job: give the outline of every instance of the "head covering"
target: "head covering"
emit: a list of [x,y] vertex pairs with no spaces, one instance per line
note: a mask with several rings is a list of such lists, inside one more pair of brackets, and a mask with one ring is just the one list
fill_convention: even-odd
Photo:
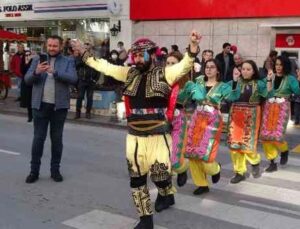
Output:
[[153,49],[157,48],[157,45],[152,41],[146,38],[141,38],[143,39],[140,39],[136,41],[132,44],[131,51],[132,53],[143,52]]
[[230,49],[234,54],[237,53],[237,46],[233,45],[231,45]]

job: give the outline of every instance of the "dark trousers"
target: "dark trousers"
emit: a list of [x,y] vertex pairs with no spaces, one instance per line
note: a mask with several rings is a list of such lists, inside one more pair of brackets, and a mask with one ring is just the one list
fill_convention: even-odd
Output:
[[86,112],[89,113],[90,113],[92,107],[93,101],[93,93],[94,89],[93,86],[92,86],[85,84],[80,85],[80,83],[78,87],[79,93],[79,95],[77,99],[76,108],[77,111],[80,111],[82,106],[82,100],[84,99],[85,93],[87,97]]
[[47,135],[48,126],[50,122],[51,152],[51,173],[55,172],[59,170],[62,155],[63,145],[63,130],[65,121],[67,114],[67,109],[54,110],[54,104],[42,103],[39,110],[33,108],[34,131],[34,135],[32,147],[31,172],[35,173],[39,173],[40,166],[43,153],[44,143],[46,139]]
[[300,122],[300,103],[296,102],[294,102],[294,117],[295,117],[294,119],[296,124],[299,124]]

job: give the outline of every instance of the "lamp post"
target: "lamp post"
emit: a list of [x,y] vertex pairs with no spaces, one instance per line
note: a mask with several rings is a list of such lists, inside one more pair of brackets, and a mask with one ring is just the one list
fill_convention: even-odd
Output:
[[113,26],[110,30],[111,36],[115,37],[116,36],[117,36],[120,31],[121,33],[121,22],[122,21],[118,20],[118,25],[114,24],[113,25]]

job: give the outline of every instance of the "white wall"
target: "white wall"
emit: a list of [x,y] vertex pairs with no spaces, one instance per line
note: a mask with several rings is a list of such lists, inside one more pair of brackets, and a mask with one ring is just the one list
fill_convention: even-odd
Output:
[[[265,19],[235,19],[227,20],[223,19],[213,20],[194,20],[162,21],[149,21],[133,22],[133,40],[134,40],[140,37],[148,37],[157,43],[160,47],[165,46],[169,49],[172,44],[177,44],[183,52],[188,43],[188,36],[191,30],[194,29],[198,30],[203,36],[201,43],[201,50],[208,49],[212,49],[215,54],[220,53],[224,42],[230,42],[238,47],[238,51],[247,59],[254,59],[260,67],[262,65],[271,48],[274,48],[274,40],[277,29],[269,27],[261,27],[262,24],[267,23],[295,23],[299,22],[299,18],[267,18]],[[296,33],[300,33],[300,27],[293,29],[289,29],[290,32]]]

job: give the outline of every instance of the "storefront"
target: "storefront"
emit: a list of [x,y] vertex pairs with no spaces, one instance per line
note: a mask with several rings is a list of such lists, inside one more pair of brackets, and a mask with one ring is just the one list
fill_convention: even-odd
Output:
[[[44,50],[43,44],[46,38],[50,35],[58,34],[65,39],[78,38],[93,45],[96,51],[99,46],[105,41],[109,40],[110,44],[110,49],[116,49],[118,41],[123,41],[126,47],[130,47],[132,30],[132,24],[129,18],[129,0],[66,0],[62,1],[54,0],[0,0],[0,26],[6,30],[27,35],[28,39],[27,45],[33,50],[39,52]],[[94,113],[100,112],[109,113],[108,110],[112,101],[116,100],[114,92],[103,92],[97,91],[94,95]],[[16,45],[11,45],[12,49],[16,49]],[[74,101],[70,102],[74,105]]]
[[[110,39],[112,48],[115,48],[118,41],[123,40],[125,44],[130,43],[131,39],[131,28],[131,24],[129,20],[129,4],[125,1],[121,3],[117,1],[108,0],[90,0],[86,1],[80,0],[69,0],[65,1],[49,0],[27,0],[23,1],[13,0],[3,0],[0,4],[0,24],[4,29],[18,33],[26,34],[32,49],[39,51],[43,48],[42,44],[46,37],[53,34],[57,34],[65,38],[78,38],[91,43],[96,46],[101,44],[105,39]],[[110,30],[119,20],[122,21],[122,26],[126,25],[126,30],[120,28],[115,37],[112,37]],[[118,2],[116,5],[112,3]]]
[[133,39],[140,37],[148,37],[152,39],[161,46],[165,46],[170,49],[171,44],[177,44],[183,52],[188,42],[188,35],[192,29],[198,30],[203,36],[201,43],[201,49],[212,49],[215,54],[222,52],[222,43],[229,42],[237,46],[239,51],[245,58],[255,60],[261,67],[271,48],[272,49],[284,50],[282,48],[298,53],[299,47],[276,47],[276,40],[279,34],[300,34],[300,1],[287,1],[283,2],[280,0],[267,1],[261,0],[249,0],[237,2],[236,0],[228,0],[224,1],[212,0],[191,0],[187,1],[175,0],[159,0],[145,1],[141,5],[139,0],[130,0],[131,8],[130,17],[133,21]]

